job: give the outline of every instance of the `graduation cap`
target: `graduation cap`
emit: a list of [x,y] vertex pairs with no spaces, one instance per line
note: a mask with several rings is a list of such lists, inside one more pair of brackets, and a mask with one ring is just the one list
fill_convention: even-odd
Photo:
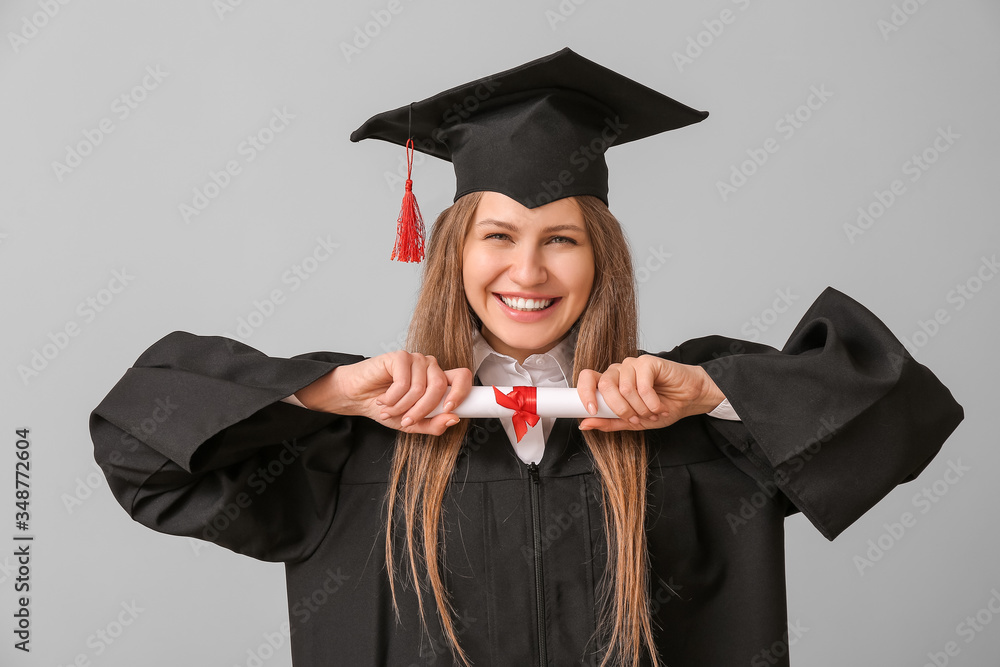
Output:
[[373,116],[350,135],[353,142],[371,137],[407,147],[408,168],[403,206],[397,222],[397,241],[391,257],[403,261],[420,261],[423,256],[423,222],[412,191],[412,150],[453,162],[457,181],[456,199],[471,192],[488,191],[502,193],[531,209],[561,198],[578,195],[593,195],[608,203],[608,168],[603,154],[611,147],[702,121],[709,113],[698,111],[566,49],[499,73],[472,81],[418,102]]

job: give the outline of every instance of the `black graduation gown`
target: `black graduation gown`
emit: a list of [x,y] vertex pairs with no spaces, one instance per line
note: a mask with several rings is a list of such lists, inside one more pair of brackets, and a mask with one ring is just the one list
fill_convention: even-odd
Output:
[[[659,356],[705,367],[743,419],[735,423],[700,415],[646,433],[651,456],[647,521],[652,607],[660,655],[670,667],[789,664],[783,651],[763,657],[786,633],[783,519],[799,510],[831,540],[898,484],[915,478],[963,418],[962,408],[929,370],[915,361],[878,318],[848,296],[828,287],[811,306],[782,350],[713,335],[691,340]],[[396,432],[367,419],[314,412],[280,401],[337,366],[363,357],[326,352],[274,359],[231,339],[178,332],[167,335],[144,352],[92,414],[90,425],[96,456],[118,501],[134,519],[158,531],[206,539],[257,559],[285,562],[293,660],[296,667],[453,664],[428,595],[425,599],[432,636],[421,636],[414,591],[397,589],[401,622],[395,622],[385,573],[383,501]],[[575,420],[557,420],[535,474],[518,458],[498,420],[473,420],[445,500],[446,575],[461,643],[476,666],[596,664],[597,585],[606,564],[599,485]]]

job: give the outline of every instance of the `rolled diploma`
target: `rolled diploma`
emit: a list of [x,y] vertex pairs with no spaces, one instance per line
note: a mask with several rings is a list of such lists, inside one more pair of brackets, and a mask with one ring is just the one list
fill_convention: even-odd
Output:
[[[597,394],[598,415],[590,415],[581,401],[576,388],[536,388],[536,408],[539,417],[573,418],[597,417],[602,418],[617,418],[616,414],[608,407],[600,393]],[[465,401],[455,408],[452,412],[462,418],[510,417],[514,411],[497,404],[493,386],[474,386]],[[443,406],[447,397],[427,416],[432,417],[443,412]],[[499,386],[496,388],[507,395],[513,388],[509,386]]]

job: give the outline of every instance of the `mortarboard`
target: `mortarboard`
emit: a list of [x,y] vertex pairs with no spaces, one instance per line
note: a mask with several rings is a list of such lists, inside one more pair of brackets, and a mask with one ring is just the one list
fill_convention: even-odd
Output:
[[372,137],[407,147],[408,170],[403,207],[398,220],[397,241],[392,257],[404,261],[421,261],[423,254],[423,223],[411,189],[412,149],[453,162],[457,183],[455,199],[475,191],[501,192],[531,209],[573,195],[593,195],[608,203],[608,172],[604,154],[607,148],[702,121],[709,113],[694,109],[564,48],[556,53],[456,87],[426,99],[372,117],[350,135],[353,142]]

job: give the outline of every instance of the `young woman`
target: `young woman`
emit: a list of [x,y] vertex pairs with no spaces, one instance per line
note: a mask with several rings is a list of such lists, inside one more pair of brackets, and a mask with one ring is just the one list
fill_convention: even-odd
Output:
[[[783,517],[800,510],[831,540],[894,487],[921,472],[962,418],[962,409],[929,370],[914,361],[886,327],[864,307],[830,287],[814,302],[781,352],[762,345],[708,335],[654,356],[637,350],[637,314],[631,260],[622,229],[606,206],[606,174],[559,180],[565,190],[544,204],[535,196],[554,163],[548,160],[517,183],[484,164],[469,125],[509,124],[523,113],[548,136],[562,126],[539,122],[538,114],[552,112],[579,122],[581,85],[566,100],[538,70],[556,61],[560,82],[577,66],[589,81],[607,74],[568,51],[448,92],[449,101],[489,82],[508,91],[476,114],[448,123],[441,140],[452,153],[460,183],[455,203],[437,218],[427,248],[427,263],[405,350],[367,359],[324,351],[278,360],[233,340],[174,331],[147,350],[94,412],[91,421],[95,451],[117,499],[133,518],[156,530],[206,539],[257,559],[286,562],[292,653],[296,667],[327,665],[744,665],[782,640],[785,630]],[[519,437],[510,419],[458,419],[454,412],[476,380],[485,385],[574,386],[593,415],[597,390],[619,418],[542,419]],[[163,419],[149,419],[158,399],[173,406]],[[539,97],[517,85],[527,72]],[[787,655],[774,655],[769,664],[788,665]],[[440,100],[423,108],[440,117]],[[486,146],[501,153],[493,130]],[[420,109],[404,108],[409,126]],[[443,399],[446,412],[428,417]]]

